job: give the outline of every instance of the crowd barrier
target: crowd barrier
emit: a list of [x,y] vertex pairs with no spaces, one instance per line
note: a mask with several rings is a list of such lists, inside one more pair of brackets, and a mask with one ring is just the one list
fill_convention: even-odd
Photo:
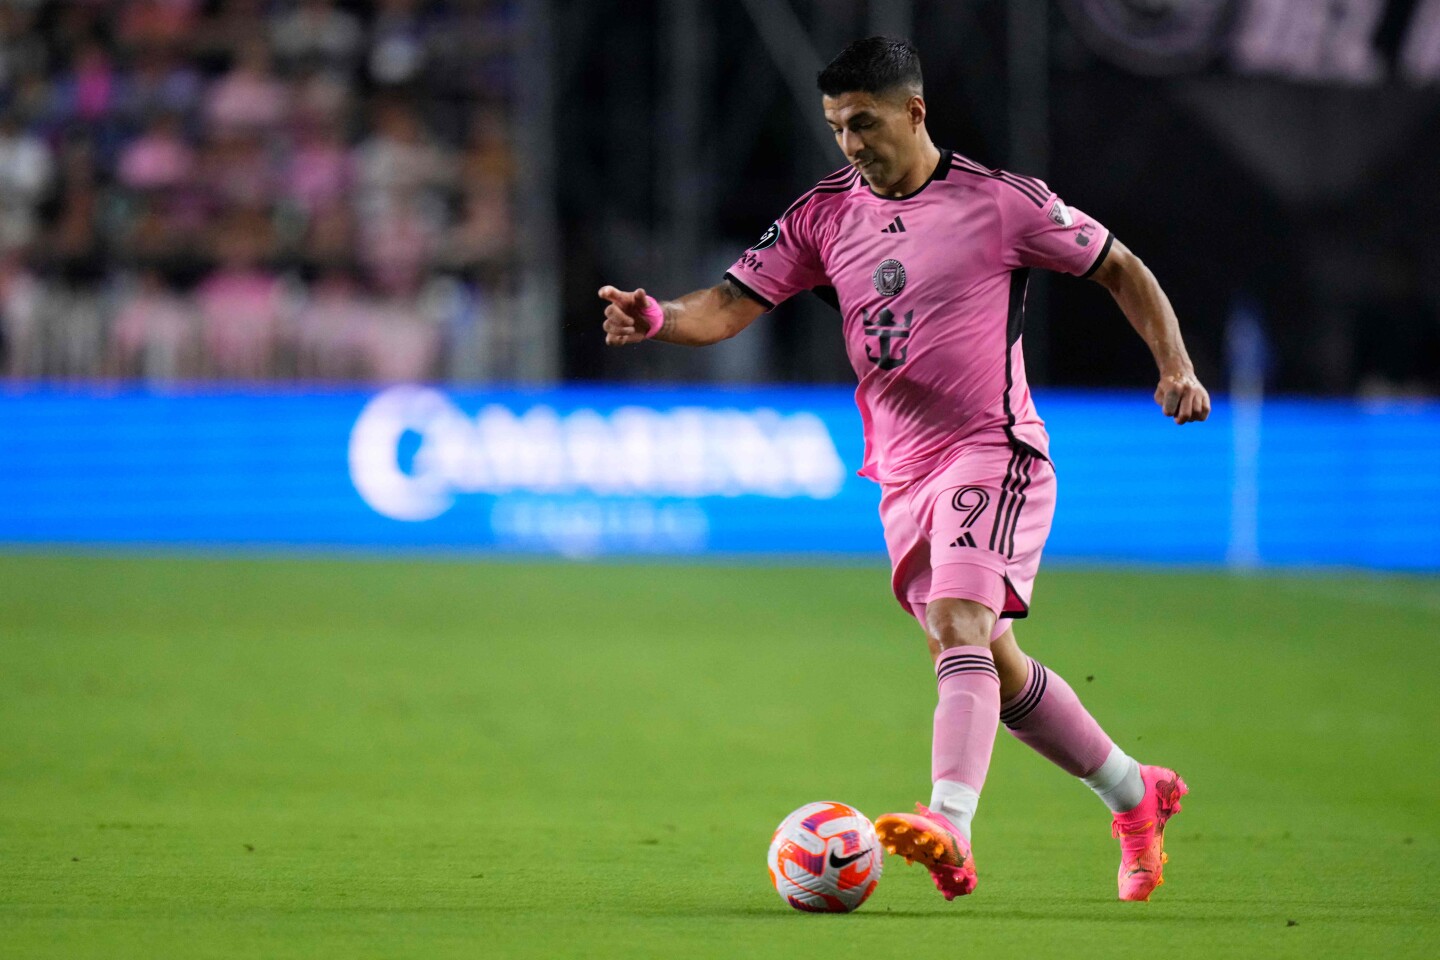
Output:
[[[191,389],[165,393],[118,387],[10,387],[0,389],[0,542],[18,544],[415,549],[565,555],[829,554],[882,555],[877,487],[856,475],[862,448],[860,425],[848,389],[583,388],[475,391],[406,386],[371,391]],[[1440,404],[1279,400],[1238,409],[1221,400],[1208,423],[1175,427],[1143,393],[1040,390],[1035,400],[1050,429],[1060,498],[1046,559],[1217,565],[1329,565],[1418,570],[1440,570]]]

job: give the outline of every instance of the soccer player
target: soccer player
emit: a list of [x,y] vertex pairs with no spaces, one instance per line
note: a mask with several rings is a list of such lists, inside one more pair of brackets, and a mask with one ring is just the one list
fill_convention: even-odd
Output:
[[799,197],[732,266],[718,285],[661,303],[644,292],[604,287],[606,344],[620,346],[651,340],[699,346],[733,337],[777,303],[810,289],[839,308],[867,445],[861,473],[882,485],[881,513],[896,599],[923,626],[935,664],[939,701],[934,715],[931,802],[875,820],[886,849],[926,866],[946,899],[973,892],[978,881],[969,838],[999,725],[1091,788],[1113,813],[1113,835],[1120,840],[1119,898],[1144,901],[1162,881],[1164,827],[1188,789],[1174,770],[1137,763],[1106,734],[1063,679],[1019,649],[1010,622],[1027,615],[1043,545],[1050,529],[1056,489],[1045,427],[1032,402],[1022,356],[1023,309],[1028,272],[1038,267],[1092,279],[1105,287],[1151,350],[1160,372],[1155,401],[1177,425],[1207,419],[1211,404],[1185,350],[1174,311],[1150,270],[1098,221],[1062,201],[1039,179],[991,168],[933,143],[926,130],[921,65],[912,44],[876,36],[848,45],[817,77],[823,111],[848,164]]

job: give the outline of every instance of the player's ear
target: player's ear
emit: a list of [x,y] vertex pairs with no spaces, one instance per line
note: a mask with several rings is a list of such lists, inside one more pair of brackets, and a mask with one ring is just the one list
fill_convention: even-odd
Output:
[[924,122],[926,114],[926,106],[922,96],[916,94],[908,98],[906,105],[912,130],[917,128]]

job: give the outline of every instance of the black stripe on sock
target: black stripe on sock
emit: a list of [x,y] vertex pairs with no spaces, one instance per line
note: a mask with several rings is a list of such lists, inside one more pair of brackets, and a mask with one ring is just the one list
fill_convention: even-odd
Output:
[[972,666],[980,665],[994,667],[994,662],[992,658],[975,655],[963,655],[943,659],[937,666],[937,674],[941,671],[957,665]]
[[1048,684],[1048,671],[1043,671],[1036,674],[1036,680],[1033,686],[1023,697],[1021,701],[1002,712],[1000,719],[1009,728],[1015,728],[1029,716],[1042,700]]
[[1035,708],[1043,698],[1048,682],[1048,670],[1037,661],[1031,659],[1032,672],[1031,683],[1018,702],[1002,711],[1000,718],[1002,723],[1009,728],[1013,728],[1024,720]]
[[1010,705],[1004,713],[1011,723],[1017,723],[1026,717],[1044,695],[1045,687],[1049,678],[1045,668],[1036,662],[1031,660],[1032,668],[1030,685],[1021,696],[1020,701]]
[[952,656],[952,658],[941,661],[935,672],[946,671],[954,666],[988,666],[993,669],[996,662],[986,656]]
[[998,672],[992,661],[981,658],[975,658],[973,662],[964,663],[951,660],[941,665],[937,672],[937,684],[952,676],[964,673],[982,673],[992,676],[998,680]]

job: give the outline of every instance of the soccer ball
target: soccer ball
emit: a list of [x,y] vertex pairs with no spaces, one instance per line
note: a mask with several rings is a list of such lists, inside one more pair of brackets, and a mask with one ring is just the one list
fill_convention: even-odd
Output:
[[883,866],[883,853],[871,821],[854,808],[840,802],[825,801],[807,804],[787,816],[776,829],[768,853],[768,865],[772,882],[779,896],[795,909],[810,912],[847,912],[855,910],[868,898],[878,884]]

